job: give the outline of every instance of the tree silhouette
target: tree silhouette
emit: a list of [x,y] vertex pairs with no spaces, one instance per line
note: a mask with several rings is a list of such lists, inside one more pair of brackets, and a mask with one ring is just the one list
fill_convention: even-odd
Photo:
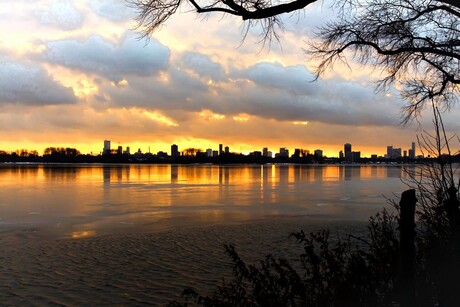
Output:
[[403,98],[409,103],[405,109],[405,122],[418,115],[427,102],[433,102],[447,110],[453,102],[458,101],[460,78],[460,2],[447,0],[400,0],[396,1],[384,0],[371,0],[366,2],[350,1],[346,15],[319,29],[317,40],[311,42],[307,52],[314,58],[320,59],[321,62],[317,69],[318,77],[338,61],[347,64],[347,55],[363,64],[369,64],[383,72],[383,78],[378,81],[378,89],[384,89],[389,85],[394,84],[399,88]]
[[248,22],[247,32],[251,26],[258,25],[262,26],[263,41],[275,39],[278,40],[277,30],[283,29],[283,22],[279,15],[292,12],[299,12],[309,5],[318,0],[297,0],[293,1],[273,0],[249,0],[245,1],[223,0],[204,1],[202,0],[188,0],[184,1],[176,0],[127,0],[131,7],[134,7],[138,13],[137,15],[138,27],[143,30],[144,36],[148,36],[166,22],[169,18],[175,14],[181,5],[185,2],[192,6],[198,14],[222,13],[241,17],[242,20]]
[[[418,115],[427,101],[434,101],[448,110],[452,103],[458,101],[460,78],[460,28],[459,24],[460,10],[460,2],[456,0],[334,0],[334,7],[339,9],[340,14],[336,20],[319,29],[318,36],[309,45],[306,51],[311,57],[321,60],[317,70],[318,77],[338,61],[346,63],[347,55],[363,64],[370,64],[384,73],[383,78],[378,81],[378,89],[383,89],[394,83],[401,91],[402,97],[409,103],[405,109],[405,122]],[[277,29],[283,29],[282,13],[299,12],[318,0],[298,0],[294,1],[272,0],[218,0],[212,1],[186,0],[198,14],[220,13],[238,16],[247,22],[247,29],[254,24],[262,27],[263,41],[278,39]],[[138,12],[137,18],[138,26],[147,37],[175,14],[184,1],[176,0],[127,0]]]

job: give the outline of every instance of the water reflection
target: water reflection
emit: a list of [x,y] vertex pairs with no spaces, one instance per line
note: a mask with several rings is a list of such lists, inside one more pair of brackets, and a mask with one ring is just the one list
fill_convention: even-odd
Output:
[[389,196],[400,193],[405,187],[398,178],[405,175],[398,167],[378,166],[354,166],[332,165],[320,166],[298,165],[255,165],[233,166],[205,165],[0,165],[0,183],[2,187],[0,198],[0,224],[37,223],[48,225],[68,225],[71,236],[78,237],[99,233],[104,229],[135,227],[179,226],[189,222],[218,223],[277,215],[302,215],[340,217],[351,219],[365,219],[385,204],[385,199],[381,195]]

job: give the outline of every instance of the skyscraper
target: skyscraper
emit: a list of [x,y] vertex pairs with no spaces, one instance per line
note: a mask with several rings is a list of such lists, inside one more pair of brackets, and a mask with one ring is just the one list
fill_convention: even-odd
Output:
[[388,159],[392,159],[393,157],[393,146],[387,146],[387,157]]
[[351,162],[352,158],[352,145],[350,143],[346,143],[345,145],[344,143],[344,150],[345,160]]
[[323,151],[320,149],[316,149],[315,151],[314,149],[314,154],[315,158],[322,158],[323,156]]
[[268,148],[266,147],[264,147],[262,153],[263,157],[267,157],[268,155]]
[[174,144],[172,145],[171,146],[171,155],[172,159],[175,159],[179,157],[180,155],[178,149],[178,145]]
[[104,140],[103,154],[110,154],[111,150],[111,141],[109,140]]

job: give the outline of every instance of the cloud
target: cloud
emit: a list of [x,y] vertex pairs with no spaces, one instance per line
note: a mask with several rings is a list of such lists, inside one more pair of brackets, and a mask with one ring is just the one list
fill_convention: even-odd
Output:
[[278,63],[262,62],[250,67],[239,73],[240,78],[247,79],[253,82],[252,84],[243,83],[234,87],[240,92],[229,95],[228,99],[235,100],[231,97],[243,97],[243,101],[235,102],[245,107],[245,113],[256,114],[281,120],[317,121],[350,125],[395,125],[399,120],[399,108],[402,104],[398,98],[388,97],[380,93],[376,94],[372,85],[364,85],[337,77],[332,79],[321,79],[313,83],[313,74],[302,65],[290,66],[284,66]]
[[126,1],[122,0],[94,0],[90,1],[90,5],[94,12],[100,16],[110,20],[116,22],[127,20],[135,18],[136,15],[134,10],[127,5]]
[[0,103],[20,103],[33,105],[60,104],[76,103],[76,98],[72,90],[53,80],[47,71],[38,66],[0,59]]
[[314,75],[307,70],[305,66],[301,65],[291,66],[286,67],[279,63],[262,62],[250,67],[242,74],[250,80],[262,86],[274,89],[282,89],[287,91],[294,95],[307,95],[312,93],[313,86],[310,83],[315,79]]
[[50,26],[58,28],[64,30],[74,30],[80,28],[82,24],[83,20],[82,14],[74,7],[71,1],[65,0],[57,0],[45,9],[39,9],[35,14],[40,23]]
[[[387,96],[382,93],[375,93],[373,86],[343,79],[339,77],[311,82],[313,75],[304,65],[284,66],[280,63],[262,62],[246,68],[226,74],[221,66],[210,61],[207,56],[194,53],[187,53],[165,71],[161,77],[144,78],[139,76],[128,78],[128,87],[101,86],[104,96],[110,97],[111,103],[117,106],[135,106],[155,110],[178,110],[192,112],[206,110],[232,117],[241,114],[287,122],[300,121],[320,122],[353,126],[364,126],[397,125],[400,120],[400,109],[402,103],[395,92],[393,96]],[[210,76],[212,70],[219,71],[215,77],[221,82],[211,83],[203,80],[203,76]]]
[[148,76],[153,75],[166,68],[168,64],[170,53],[169,49],[152,38],[147,46],[132,35],[126,35],[118,45],[110,42],[97,35],[93,35],[86,42],[81,42],[72,39],[49,42],[46,45],[47,47],[43,54],[43,58],[48,62],[58,64],[73,69],[88,73],[93,73],[101,76],[113,81],[119,81],[128,75]]
[[223,81],[225,78],[225,72],[222,66],[218,63],[211,60],[208,56],[195,52],[185,52],[182,57],[182,65],[196,73],[201,77],[205,77],[210,78],[215,81]]

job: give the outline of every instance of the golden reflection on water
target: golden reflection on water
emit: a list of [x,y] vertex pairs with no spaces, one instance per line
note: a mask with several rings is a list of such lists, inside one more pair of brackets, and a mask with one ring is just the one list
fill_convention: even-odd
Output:
[[87,231],[81,231],[73,232],[71,236],[73,240],[74,239],[79,239],[92,237],[96,236],[96,232],[94,231],[89,230]]
[[241,219],[282,214],[291,215],[329,215],[356,214],[355,208],[371,208],[386,202],[375,195],[399,193],[404,189],[399,177],[404,175],[399,168],[387,166],[354,166],[332,165],[317,166],[305,165],[238,165],[232,166],[202,165],[92,165],[0,165],[0,185],[2,189],[0,196],[0,217],[2,222],[32,222],[80,225],[69,232],[71,237],[78,238],[97,235],[99,229],[83,225],[152,225],[173,223],[167,222],[177,218],[179,224],[189,220],[214,223],[225,222],[229,219]]

